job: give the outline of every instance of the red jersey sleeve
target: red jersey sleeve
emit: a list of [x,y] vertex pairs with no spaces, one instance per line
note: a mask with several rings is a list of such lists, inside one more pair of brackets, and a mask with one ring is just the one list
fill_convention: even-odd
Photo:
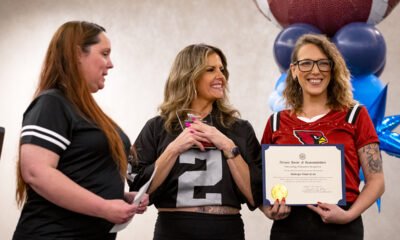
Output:
[[363,105],[360,110],[359,115],[356,121],[355,126],[355,137],[354,135],[356,149],[359,149],[364,146],[368,144],[375,143],[379,143],[379,139],[376,132],[375,128],[369,115],[367,110]]
[[265,127],[261,142],[261,144],[271,144],[272,142],[272,125],[271,127],[272,121],[272,114],[268,119],[268,120]]

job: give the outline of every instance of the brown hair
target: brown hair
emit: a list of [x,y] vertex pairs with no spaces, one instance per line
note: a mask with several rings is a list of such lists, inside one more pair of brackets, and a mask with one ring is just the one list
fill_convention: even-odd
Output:
[[[112,157],[119,169],[121,177],[124,178],[127,168],[127,158],[122,141],[117,131],[119,128],[115,122],[103,112],[94,99],[84,78],[78,66],[78,55],[79,49],[84,52],[90,52],[90,47],[99,42],[99,34],[106,31],[104,28],[96,24],[82,21],[71,21],[63,24],[55,33],[50,43],[43,63],[38,86],[35,93],[35,98],[44,91],[50,89],[59,89],[71,103],[75,106],[77,110],[84,117],[95,123],[103,132],[106,136]],[[23,180],[20,167],[19,158],[17,172],[17,182],[16,199],[19,206],[23,204],[26,199],[27,184]]]
[[[327,89],[328,93],[328,100],[327,104],[331,109],[338,110],[344,109],[353,106],[356,102],[353,98],[350,81],[350,73],[341,54],[333,43],[324,35],[310,34],[305,34],[297,40],[292,55],[291,60],[292,64],[298,61],[298,53],[300,48],[308,44],[312,44],[318,47],[333,63],[333,67],[331,71],[331,79]],[[291,68],[288,69],[286,81],[286,86],[283,92],[283,95],[286,101],[287,106],[291,108],[296,113],[300,113],[303,103],[303,97],[301,88],[299,82],[292,77]]]
[[[207,57],[214,53],[218,54],[222,62],[224,69],[223,74],[228,82],[229,77],[229,73],[227,69],[227,63],[226,58],[222,51],[216,47],[204,44],[194,44],[186,47],[178,53],[173,64],[164,89],[164,102],[159,106],[160,114],[165,119],[165,128],[170,132],[176,129],[178,120],[175,112],[180,109],[190,108],[190,104],[196,97],[196,85],[201,76],[206,71]],[[213,109],[215,108],[220,111],[215,111],[217,115],[215,118],[218,123],[225,127],[229,126],[235,121],[235,117],[239,116],[239,112],[230,105],[227,95],[227,89],[224,89],[224,98],[216,100],[213,104]]]

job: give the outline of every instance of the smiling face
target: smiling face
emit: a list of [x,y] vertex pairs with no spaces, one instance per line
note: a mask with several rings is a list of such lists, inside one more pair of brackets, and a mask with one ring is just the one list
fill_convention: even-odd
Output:
[[197,83],[196,89],[197,91],[197,97],[194,101],[201,102],[205,103],[211,106],[215,100],[220,99],[224,97],[224,90],[227,82],[225,77],[223,73],[225,70],[223,64],[219,55],[214,52],[207,57],[206,70],[200,77]]
[[[300,71],[298,64],[291,64],[291,71],[293,79],[297,78],[302,89],[303,97],[308,98],[321,97],[327,99],[327,90],[329,83],[331,79],[331,71],[324,72],[319,69],[316,62],[311,70],[306,72]],[[323,59],[328,59],[328,57],[322,52],[320,48],[313,44],[304,44],[299,50],[297,54],[297,58],[299,61],[304,60],[310,60],[315,61]]]
[[104,88],[105,77],[108,73],[108,70],[113,67],[110,57],[111,49],[111,45],[109,40],[103,31],[98,35],[99,39],[99,42],[95,44],[90,46],[87,52],[81,52],[79,58],[82,73],[88,84],[90,90],[93,94],[99,90]]

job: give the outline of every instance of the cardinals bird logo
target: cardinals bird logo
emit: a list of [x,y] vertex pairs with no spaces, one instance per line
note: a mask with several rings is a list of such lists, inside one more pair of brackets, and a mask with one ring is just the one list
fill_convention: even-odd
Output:
[[323,132],[319,131],[313,131],[297,130],[293,130],[294,134],[302,144],[324,144],[328,143],[328,141],[326,137],[324,136]]

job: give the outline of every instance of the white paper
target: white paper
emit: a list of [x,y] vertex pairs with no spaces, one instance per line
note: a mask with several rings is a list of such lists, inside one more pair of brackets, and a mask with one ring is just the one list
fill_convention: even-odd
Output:
[[293,145],[270,145],[264,152],[264,190],[264,199],[273,204],[275,200],[272,196],[271,189],[278,184],[284,185],[287,189],[289,195],[285,198],[287,205],[298,205],[315,204],[319,201],[334,204],[343,203],[344,199],[344,177],[343,152],[334,145],[303,145],[299,146]]
[[[139,204],[142,199],[144,195],[147,191],[154,176],[156,172],[156,168],[155,168],[150,178],[139,190],[135,196],[135,197],[132,203],[133,204],[139,205]],[[111,230],[110,229],[110,233],[113,233],[118,232],[122,230],[127,227],[132,220],[133,218],[128,221],[124,223],[120,224],[115,224]]]

